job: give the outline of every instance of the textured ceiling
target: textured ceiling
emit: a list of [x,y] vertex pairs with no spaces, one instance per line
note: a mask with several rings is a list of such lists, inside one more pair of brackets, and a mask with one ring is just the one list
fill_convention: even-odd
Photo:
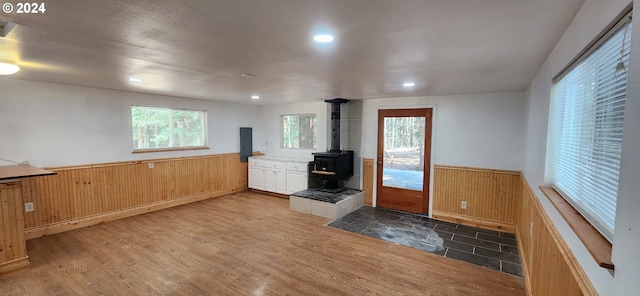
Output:
[[[23,70],[7,79],[21,79],[244,103],[266,104],[340,97],[355,99],[492,92],[525,90],[539,68],[581,5],[583,0],[302,0],[223,0],[193,1],[60,0],[45,2],[47,12],[39,14],[0,13],[0,19],[18,24],[6,38],[0,38],[0,60],[17,61]],[[312,39],[314,33],[325,30],[335,35],[335,41],[328,45],[316,45]],[[417,84],[411,89],[403,88],[402,83],[410,80]],[[132,75],[144,79],[141,84],[127,81]],[[250,96],[256,94],[261,96],[260,101],[251,101]],[[251,73],[254,77],[242,77],[241,73]]]

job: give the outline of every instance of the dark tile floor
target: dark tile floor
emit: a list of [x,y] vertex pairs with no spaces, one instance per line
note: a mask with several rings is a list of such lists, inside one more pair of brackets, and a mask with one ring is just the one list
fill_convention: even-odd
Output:
[[460,260],[518,276],[522,276],[522,268],[514,235],[507,233],[489,230],[436,220],[420,215],[386,209],[365,206],[329,224],[330,226],[429,252],[443,256]]

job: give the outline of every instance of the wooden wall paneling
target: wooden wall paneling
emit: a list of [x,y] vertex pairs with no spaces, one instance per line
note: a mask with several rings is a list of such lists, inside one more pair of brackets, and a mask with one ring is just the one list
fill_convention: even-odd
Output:
[[[84,174],[80,174],[77,170],[71,170],[72,191],[73,201],[78,217],[90,216],[88,207],[89,203],[86,199],[89,194],[86,193],[86,185],[85,187],[86,180],[83,178]],[[44,204],[46,217],[52,217],[50,211],[53,207],[48,204],[54,202],[55,197],[51,196],[47,191],[40,187],[35,187],[38,189],[36,197],[39,198],[38,202],[43,202]],[[44,222],[48,224],[56,222],[48,219]],[[92,169],[88,168],[89,169],[83,170],[85,174],[89,172]]]
[[0,184],[0,274],[12,271],[29,265],[26,249],[26,245],[24,233],[24,214],[22,199],[22,186],[20,181],[14,181]]
[[44,216],[45,207],[44,202],[35,202],[34,198],[37,193],[36,188],[39,182],[42,182],[42,178],[28,178],[23,180],[23,186],[26,186],[26,184],[29,184],[29,188],[25,192],[24,188],[22,192],[29,195],[23,195],[23,200],[26,202],[34,202],[34,212],[26,213],[28,215],[32,218],[30,221],[26,221],[25,228],[28,228],[40,224]]
[[[23,189],[25,201],[34,202],[35,212],[27,213],[26,226],[29,238],[71,229],[81,221],[84,226],[96,223],[95,219],[103,220],[127,215],[203,199],[212,196],[218,196],[246,189],[247,185],[247,164],[239,162],[239,153],[191,157],[102,164],[73,167],[51,168],[57,175],[37,177],[23,181],[27,188]],[[153,163],[153,168],[149,168],[149,163]]]
[[175,195],[171,196],[172,199],[180,196],[184,196],[189,195],[190,188],[189,190],[188,186],[192,181],[190,178],[186,178],[187,174],[185,169],[188,169],[190,165],[190,160],[186,160],[181,164],[176,161],[172,161],[172,164],[174,172],[174,176],[173,176],[176,186]]
[[[21,183],[17,181],[16,187],[13,191],[13,196],[12,201],[14,210],[11,216],[15,219],[14,238],[14,246],[13,250],[14,260],[18,260],[23,258],[27,258],[27,254],[26,243],[24,232],[24,206],[22,200],[22,194]],[[11,203],[10,206],[11,209]]]
[[[30,191],[32,190],[28,182],[32,179],[30,178],[21,179],[23,203],[29,202],[26,198],[31,195]],[[33,217],[32,213],[35,213],[33,212],[27,213],[25,212],[24,214],[25,228],[33,224]],[[34,207],[35,209],[35,205],[34,203]]]
[[525,287],[528,291],[528,295],[532,295],[530,290],[531,284],[529,281],[531,277],[531,272],[532,252],[531,245],[532,239],[531,226],[533,213],[533,209],[530,202],[531,202],[532,194],[527,184],[522,181],[521,184],[521,196],[518,200],[518,214],[516,232],[516,237],[518,244],[518,248],[520,253],[525,283]]
[[207,166],[206,170],[207,178],[206,183],[208,184],[208,188],[211,190],[216,190],[217,188],[216,183],[217,173],[214,159],[210,158],[208,158],[207,160],[206,158]]
[[371,206],[373,202],[373,191],[375,178],[374,177],[374,159],[368,158],[363,158],[363,188],[365,192],[365,205]]
[[581,291],[566,262],[554,241],[553,238],[539,213],[535,213],[533,218],[534,228],[534,238],[532,247],[535,252],[532,260],[531,291],[533,295],[582,295]]
[[6,263],[11,260],[12,255],[9,255],[9,248],[7,248],[7,244],[10,244],[11,240],[11,229],[12,223],[8,216],[8,208],[7,199],[9,199],[9,193],[13,189],[8,185],[0,184],[0,222],[2,222],[2,227],[0,227],[0,264]]
[[521,193],[518,210],[517,229],[516,237],[519,245],[519,250],[522,263],[526,291],[528,295],[598,295],[596,291],[569,248],[555,227],[524,177],[521,177]]
[[162,176],[167,169],[168,164],[160,162],[156,162],[153,169],[150,169],[150,178],[153,183],[153,197],[154,195],[153,201],[156,202],[163,200],[162,194],[168,194],[170,191],[171,185],[168,180],[164,180]]
[[227,187],[235,181],[237,180],[235,174],[237,173],[234,166],[231,165],[231,160],[227,158],[223,158],[222,160],[224,163],[224,175],[226,176],[225,181],[224,185],[223,183],[223,188]]
[[[520,172],[473,168],[435,165],[434,172],[433,217],[447,220],[452,220],[459,223],[468,224],[510,232],[515,232],[516,216],[516,201],[520,193]],[[467,201],[467,209],[461,209],[461,201]]]

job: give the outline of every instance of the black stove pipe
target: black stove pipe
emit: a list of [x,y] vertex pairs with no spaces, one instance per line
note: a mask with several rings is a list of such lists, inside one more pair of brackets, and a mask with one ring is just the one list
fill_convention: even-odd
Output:
[[330,148],[329,152],[334,152],[339,153],[341,152],[340,143],[340,113],[341,109],[340,105],[349,101],[350,100],[340,98],[328,99],[324,101],[331,104],[331,139]]

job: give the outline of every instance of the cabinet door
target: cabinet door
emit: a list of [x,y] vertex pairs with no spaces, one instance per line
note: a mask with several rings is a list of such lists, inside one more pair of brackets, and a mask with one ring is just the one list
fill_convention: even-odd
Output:
[[289,171],[287,173],[287,194],[289,194],[307,189],[308,182],[307,173],[303,172]]
[[250,166],[248,170],[248,187],[253,189],[264,190],[265,190],[265,172],[264,168],[256,167],[252,167]]
[[267,169],[265,172],[265,190],[271,192],[286,194],[286,176],[285,171],[281,170],[273,170]]
[[271,192],[276,192],[276,171],[274,170],[266,169],[265,172],[265,188],[264,190]]
[[287,192],[287,180],[285,171],[279,170],[280,171],[275,171],[275,192],[282,194],[286,194]]

